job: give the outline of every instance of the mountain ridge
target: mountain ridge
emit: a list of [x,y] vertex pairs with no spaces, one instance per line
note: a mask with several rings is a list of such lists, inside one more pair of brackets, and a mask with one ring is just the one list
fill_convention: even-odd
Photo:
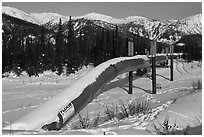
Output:
[[[105,20],[99,18],[99,17],[103,17],[104,19],[106,18],[114,20],[121,20],[121,22],[118,22],[122,24],[123,23],[127,21],[132,22],[130,21],[135,21],[136,19],[140,19],[157,20],[162,22],[164,21],[173,22],[180,21],[178,20],[172,19],[168,20],[164,20],[154,19],[147,18],[143,16],[129,16],[125,18],[114,18],[110,16],[98,13],[93,12],[80,16],[74,16],[71,18],[76,19],[83,18],[87,18],[95,20],[99,20],[99,19],[103,21],[105,21]],[[62,18],[66,18],[68,22],[69,18],[69,16],[66,16],[61,14],[49,12],[44,12],[42,13],[32,13],[30,14],[26,13],[28,15],[31,15],[29,16],[36,18],[34,19],[39,19],[41,22],[43,18],[45,15],[53,15],[50,17],[52,17],[51,19],[47,21],[47,22],[43,21],[44,23],[40,25],[46,24],[45,23],[49,22],[49,21],[54,19],[54,17],[58,17],[59,19],[60,15]],[[5,9],[11,9],[23,12],[24,13],[26,12],[24,12],[16,8],[11,7],[7,6],[2,6],[2,10],[3,12],[8,11]],[[181,21],[186,20],[190,18],[197,17],[195,16],[200,16],[201,19],[202,14],[197,14],[195,15],[194,15],[187,17],[183,19],[181,19]],[[14,16],[12,15],[10,15],[10,16]],[[106,19],[107,23],[108,21]],[[7,12],[6,14],[8,14],[9,15]],[[21,19],[20,17],[19,19]],[[60,20],[56,20],[58,21]]]
[[[122,31],[127,31],[134,34],[151,39],[156,39],[161,42],[169,43],[172,41],[171,38],[172,36],[175,42],[176,41],[178,40],[184,35],[198,34],[202,35],[202,14],[198,14],[193,16],[190,16],[181,20],[162,20],[150,19],[145,17],[139,16],[132,16],[120,19],[114,18],[113,17],[93,12],[82,16],[72,17],[72,20],[75,21],[74,27],[78,29],[79,28],[83,26],[86,26],[87,22],[91,21],[94,24],[100,27],[102,27],[106,29],[114,29],[115,24],[116,25],[120,27]],[[2,9],[3,13],[29,22],[35,23],[41,26],[42,25],[46,26],[48,28],[56,29],[59,22],[60,17],[61,18],[62,24],[67,24],[69,20],[69,16],[65,16],[57,13],[34,13],[28,14],[15,8],[3,6]]]

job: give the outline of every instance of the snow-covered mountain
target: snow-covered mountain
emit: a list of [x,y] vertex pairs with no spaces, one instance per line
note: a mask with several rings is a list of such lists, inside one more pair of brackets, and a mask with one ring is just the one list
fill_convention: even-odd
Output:
[[[137,16],[133,16],[122,19],[117,19],[110,16],[105,15],[97,13],[91,13],[81,16],[72,17],[72,19],[76,20],[79,19],[94,20],[98,20],[112,24],[127,24],[127,23],[135,21],[140,22],[144,19],[146,19],[145,17]],[[64,22],[69,20],[69,18],[68,16],[64,16],[56,13],[33,13],[29,14],[33,17],[35,17],[40,22],[42,23],[40,24],[45,24],[49,22],[52,24],[58,23],[60,18],[62,19],[62,23],[64,23]]]
[[52,24],[59,23],[59,22],[60,17],[63,24],[64,22],[69,20],[69,18],[65,16],[55,13],[31,13],[30,15],[38,20],[42,25],[47,23],[50,22]]
[[[174,37],[174,39],[180,39],[181,36],[185,35],[198,34],[202,34],[202,14],[200,14],[193,16],[180,20],[154,20],[139,16],[133,16],[122,19],[116,19],[110,16],[100,14],[96,13],[91,13],[83,16],[73,17],[71,18],[74,22],[74,27],[77,29],[84,27],[89,22],[99,27],[102,27],[106,29],[111,29],[115,28],[116,24],[119,27],[121,31],[125,32],[129,32],[134,34],[138,34],[143,37],[145,37],[151,39],[157,39],[160,41],[164,41],[168,39],[170,38],[168,37]],[[30,22],[40,25],[47,25],[47,28],[52,29],[50,28],[57,29],[56,25],[58,24],[60,17],[62,21],[62,24],[66,24],[68,22],[69,18],[68,16],[64,16],[56,13],[34,13],[28,14],[15,8],[7,7],[3,6],[2,10],[4,14],[5,14]]]
[[41,25],[40,21],[34,17],[22,11],[12,7],[3,6],[2,9],[2,13],[5,14],[9,15],[13,17],[18,18],[22,20],[26,20],[25,21],[40,25]]
[[187,34],[202,34],[202,14],[197,14],[199,15],[191,16],[180,21],[181,23],[181,24],[178,29],[179,29],[186,33]]
[[89,20],[98,20],[103,21],[108,23],[112,23],[112,24],[116,23],[116,19],[115,19],[110,16],[100,14],[96,13],[90,13],[88,14],[87,14],[83,16],[74,17],[74,19],[78,19],[83,18]]

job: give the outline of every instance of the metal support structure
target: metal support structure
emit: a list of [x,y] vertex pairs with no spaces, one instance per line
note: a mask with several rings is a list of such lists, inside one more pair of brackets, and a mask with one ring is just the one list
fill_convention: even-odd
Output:
[[[166,51],[166,55],[168,56],[169,51],[167,46]],[[169,65],[168,60],[167,58],[166,62],[166,66],[168,66]]]
[[152,93],[155,94],[156,94],[156,40],[152,40],[154,41],[151,41],[151,49],[150,52],[151,50],[152,60]]
[[129,90],[128,94],[132,94],[133,86],[133,80],[132,71],[129,71]]
[[156,57],[152,57],[152,93],[155,94],[156,94]]
[[[132,76],[133,72],[131,71],[129,71],[129,89],[128,94],[132,94],[133,88],[133,74]],[[129,41],[128,44],[128,56],[133,56],[134,54],[134,47],[133,42]]]
[[173,81],[173,57],[174,49],[173,45],[170,45],[170,81]]

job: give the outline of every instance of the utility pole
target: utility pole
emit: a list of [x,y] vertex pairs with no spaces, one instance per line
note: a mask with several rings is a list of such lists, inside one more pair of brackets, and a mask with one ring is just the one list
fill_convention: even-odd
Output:
[[[132,71],[129,71],[129,90],[128,94],[132,94],[133,84],[133,80]],[[130,57],[134,55],[134,46],[132,41],[129,41],[128,44],[128,56],[130,56]]]
[[156,94],[156,40],[152,40],[151,43],[151,50],[150,50],[152,58],[152,93],[155,94]]
[[174,47],[172,43],[170,46],[170,81],[173,81],[173,59]]

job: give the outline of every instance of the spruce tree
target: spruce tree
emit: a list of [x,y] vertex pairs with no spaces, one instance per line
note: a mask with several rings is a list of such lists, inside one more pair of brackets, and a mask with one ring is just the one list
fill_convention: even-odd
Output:
[[111,39],[110,30],[107,30],[106,33],[106,50],[107,56],[107,60],[112,58],[111,54],[112,56],[112,51],[111,44],[112,46],[111,42]]
[[73,22],[71,18],[71,15],[68,22],[68,50],[69,50],[67,54],[69,54],[68,66],[67,67],[67,72],[72,73],[76,72],[74,71],[78,69],[80,61],[78,60],[80,59],[79,56],[79,47],[78,47],[76,42],[75,40],[74,31]]
[[7,32],[4,31],[4,33],[2,33],[2,74],[8,71],[9,57],[8,47],[7,40],[8,42],[7,36]]
[[72,22],[71,16],[69,17],[68,26],[68,33],[67,42],[67,46],[66,50],[67,48],[66,56],[67,60],[66,58],[66,66],[67,64],[66,69],[67,74],[66,75],[68,75],[70,73],[72,73],[72,55],[73,53],[72,52],[73,38]]
[[40,48],[38,44],[37,43],[37,48],[36,46],[38,52],[37,52],[40,62],[39,61],[40,65],[39,67],[43,70],[43,71],[47,69],[45,68],[47,64],[48,60],[48,58],[47,53],[46,55],[47,49],[45,47],[45,37],[44,28],[45,27],[41,26],[41,30],[40,41]]
[[115,50],[115,31],[114,30],[110,31],[112,32],[112,58],[115,58],[116,57],[115,52],[116,48]]
[[[120,56],[120,47],[119,38],[118,31],[118,27],[116,24],[115,35],[114,34],[115,38],[114,40],[115,40],[114,44],[115,42],[115,53],[116,51],[115,55],[117,58],[119,54]],[[118,52],[119,52],[119,53],[118,54]]]
[[61,73],[63,72],[63,68],[62,64],[63,66],[62,61],[63,63],[62,56],[62,39],[63,41],[62,36],[62,26],[61,17],[59,20],[59,26],[56,38],[56,47],[55,45],[56,49],[56,59],[55,57],[56,64],[57,74],[60,75],[61,75]]

